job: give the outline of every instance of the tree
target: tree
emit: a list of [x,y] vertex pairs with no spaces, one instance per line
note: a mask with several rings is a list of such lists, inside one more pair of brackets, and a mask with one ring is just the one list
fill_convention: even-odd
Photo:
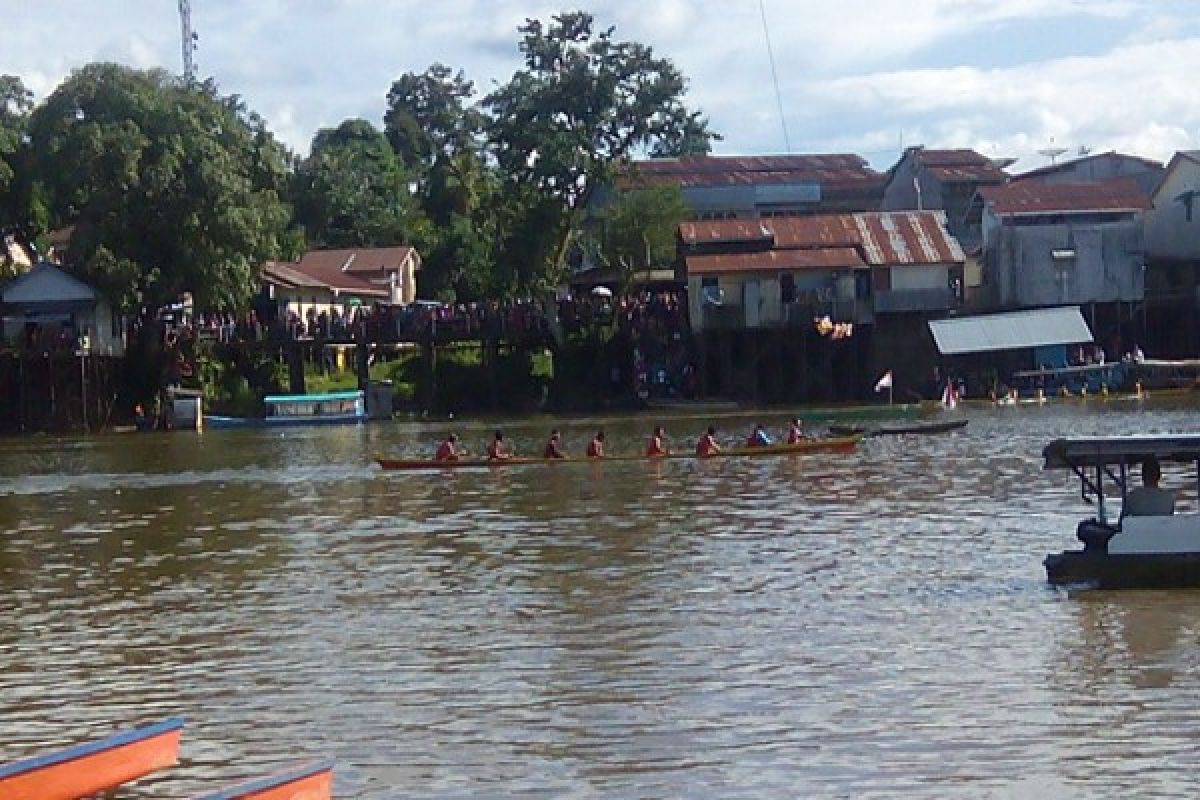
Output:
[[611,182],[617,171],[637,153],[652,148],[699,148],[713,138],[704,119],[683,106],[686,80],[670,61],[656,57],[648,46],[614,40],[612,29],[596,31],[592,14],[571,11],[554,17],[548,26],[532,18],[519,28],[525,67],[483,101],[493,116],[488,130],[492,152],[511,187],[534,187],[551,206],[551,215],[541,200],[527,207],[535,217],[551,226],[547,246],[519,254],[535,260],[531,266],[510,268],[535,283],[548,284],[560,279],[568,247],[595,189]]
[[[28,148],[25,140],[29,116],[33,103],[33,96],[18,77],[0,74],[0,239],[12,236],[18,243],[29,246],[40,231],[44,220],[37,190],[30,180],[28,161]],[[0,256],[0,279],[12,276],[8,256],[6,252]]]
[[425,219],[413,233],[424,260],[419,286],[422,296],[444,298],[454,293],[460,300],[499,290],[491,268],[496,236],[495,200],[497,196],[494,170],[489,168],[482,153],[484,116],[473,106],[474,88],[461,71],[455,73],[447,66],[434,63],[423,73],[406,73],[394,82],[388,94],[384,128],[396,153],[411,170],[418,186],[418,200]]
[[267,130],[262,119],[246,109],[238,97],[221,97],[212,83],[187,87],[161,70],[142,71],[114,64],[91,64],[72,73],[31,115],[29,133],[33,169],[45,188],[53,225],[74,226],[69,249],[71,265],[128,311],[140,308],[149,312],[191,291],[199,308],[242,308],[257,289],[263,261],[276,257],[286,237],[290,211],[281,199],[287,183],[286,153]]
[[627,290],[637,272],[671,264],[675,260],[678,225],[688,217],[689,211],[679,187],[673,185],[631,189],[617,192],[612,201],[600,210],[582,237],[582,248],[596,263],[615,271],[620,281],[622,293]]
[[462,154],[477,151],[483,126],[483,116],[469,103],[474,95],[474,84],[466,79],[462,71],[455,73],[447,66],[435,62],[423,73],[406,73],[394,82],[387,95],[387,109],[384,119],[385,131],[396,153],[408,167],[423,176],[429,173],[438,162],[455,162]]
[[393,245],[407,240],[414,211],[406,172],[393,151],[387,137],[366,120],[349,118],[334,129],[322,129],[314,136],[309,157],[301,162],[297,170],[296,217],[307,233],[310,242],[337,247]]

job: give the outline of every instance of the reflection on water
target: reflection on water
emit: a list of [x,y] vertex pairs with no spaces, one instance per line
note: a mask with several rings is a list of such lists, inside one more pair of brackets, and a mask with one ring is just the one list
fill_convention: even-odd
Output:
[[[857,454],[697,462],[583,464],[442,473],[383,474],[370,465],[376,452],[429,452],[441,427],[405,424],[288,432],[250,431],[5,442],[0,467],[0,761],[176,713],[188,717],[183,766],[129,789],[122,798],[181,797],[309,755],[336,757],[341,797],[596,796],[616,797],[1043,796],[1119,797],[1184,793],[1191,785],[1199,679],[1200,593],[1066,593],[1046,587],[1040,558],[1069,545],[1082,507],[1066,477],[1040,474],[1040,446],[1054,435],[1192,429],[1193,411],[1113,405],[974,411],[969,428],[955,435],[868,440]],[[638,450],[653,419],[507,422],[507,434],[521,452],[536,452],[549,425],[559,425],[576,451],[602,423],[616,452]],[[688,447],[707,420],[668,420],[677,448]],[[719,427],[732,438],[747,433],[755,418],[723,417]],[[457,427],[477,451],[490,429]]]

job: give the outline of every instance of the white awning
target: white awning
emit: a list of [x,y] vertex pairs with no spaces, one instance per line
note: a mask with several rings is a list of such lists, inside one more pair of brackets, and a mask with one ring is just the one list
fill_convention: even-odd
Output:
[[1044,346],[1089,343],[1095,341],[1078,307],[1067,307],[1014,312],[930,321],[928,325],[941,355],[951,355],[1032,348]]

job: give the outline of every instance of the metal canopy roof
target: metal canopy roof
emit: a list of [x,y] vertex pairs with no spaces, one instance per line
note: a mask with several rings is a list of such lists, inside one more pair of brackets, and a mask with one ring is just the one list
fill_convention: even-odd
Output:
[[1043,450],[1044,469],[1063,469],[1137,463],[1152,455],[1162,461],[1191,462],[1200,459],[1200,434],[1180,434],[1176,435],[1161,435],[1079,438],[1062,438],[1051,441]]
[[1078,308],[1066,307],[1034,310],[930,321],[928,325],[941,355],[953,355],[1032,348],[1043,346],[1088,343],[1093,342],[1093,337]]

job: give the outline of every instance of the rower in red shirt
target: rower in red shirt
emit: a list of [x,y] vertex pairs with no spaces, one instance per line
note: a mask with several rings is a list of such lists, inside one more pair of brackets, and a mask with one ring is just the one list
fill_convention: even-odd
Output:
[[798,444],[806,438],[800,418],[793,418],[790,424],[787,439],[787,444]]
[[441,443],[436,451],[435,458],[436,461],[457,461],[466,453],[457,447],[458,439],[456,434],[450,432]]
[[655,427],[653,434],[647,445],[645,456],[649,457],[663,457],[668,455],[669,451],[665,444],[665,429],[661,425]]
[[605,435],[603,431],[598,431],[589,444],[587,450],[587,458],[604,458],[605,454],[604,447]]
[[561,437],[560,433],[558,429],[553,429],[544,449],[543,458],[550,459],[558,459],[565,458],[566,455],[562,448]]
[[721,448],[715,439],[716,431],[715,426],[709,426],[705,434],[701,436],[696,446],[696,455],[700,457],[708,457],[720,452]]
[[488,446],[487,451],[489,460],[507,460],[512,458],[512,454],[509,450],[504,440],[504,436],[502,431],[496,430],[492,441]]

